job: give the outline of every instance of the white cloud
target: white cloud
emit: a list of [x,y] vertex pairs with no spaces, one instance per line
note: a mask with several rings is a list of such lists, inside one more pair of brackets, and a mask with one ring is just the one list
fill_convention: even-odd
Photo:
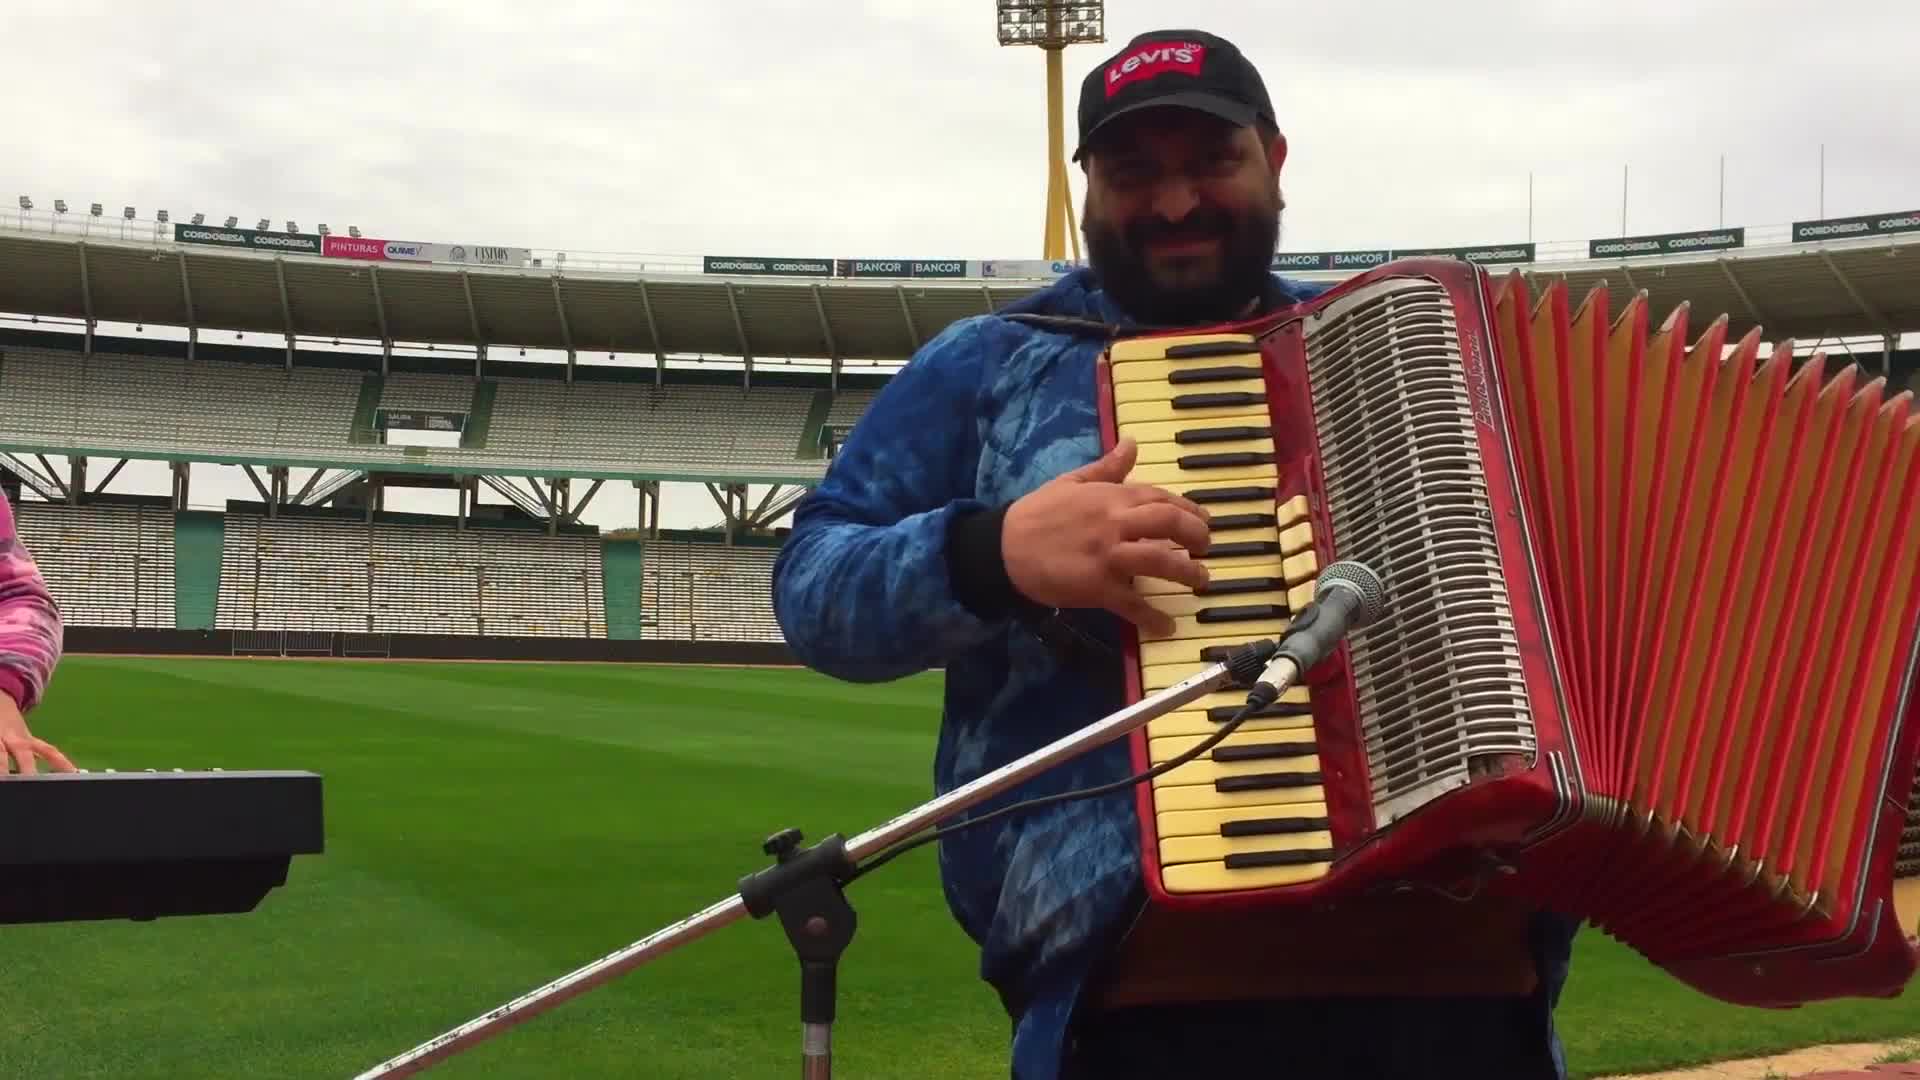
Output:
[[[440,2],[59,4],[37,0],[12,15],[0,63],[29,94],[13,112],[0,180],[40,198],[341,224],[408,239],[465,239],[577,250],[1013,257],[1037,254],[1044,180],[1043,62],[1037,50],[998,47],[989,0],[601,4]],[[1380,3],[1277,8],[1235,0],[1181,3],[1111,0],[1108,49],[1153,26],[1199,26],[1235,39],[1263,67],[1294,148],[1287,175],[1290,247],[1496,242],[1525,235],[1527,172],[1535,173],[1535,236],[1571,240],[1618,231],[1621,165],[1630,165],[1629,228],[1664,229],[1716,223],[1719,155],[1728,154],[1728,219],[1777,224],[1818,210],[1817,145],[1828,142],[1827,210],[1863,212],[1920,202],[1920,111],[1910,107],[1920,76],[1862,46],[1914,22],[1909,0],[1822,4],[1818,18],[1785,3]],[[1067,54],[1069,130],[1077,82],[1104,50],[1082,45]]]

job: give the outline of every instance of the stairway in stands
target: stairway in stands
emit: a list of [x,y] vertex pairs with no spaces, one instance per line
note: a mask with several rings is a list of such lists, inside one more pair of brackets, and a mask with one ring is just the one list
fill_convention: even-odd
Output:
[[175,512],[174,558],[175,618],[178,629],[209,630],[215,627],[225,535],[225,516],[217,512],[188,510]]
[[641,546],[633,540],[609,540],[602,543],[604,603],[608,639],[625,640],[639,639],[644,636],[640,601],[643,572]]

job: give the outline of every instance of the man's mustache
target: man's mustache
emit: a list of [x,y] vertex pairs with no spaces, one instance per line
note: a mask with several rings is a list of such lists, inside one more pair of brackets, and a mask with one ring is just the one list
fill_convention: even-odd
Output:
[[1138,250],[1155,241],[1164,240],[1182,241],[1230,236],[1235,225],[1232,216],[1225,211],[1213,210],[1198,210],[1177,222],[1171,222],[1159,217],[1144,219],[1129,224],[1124,231],[1129,246]]

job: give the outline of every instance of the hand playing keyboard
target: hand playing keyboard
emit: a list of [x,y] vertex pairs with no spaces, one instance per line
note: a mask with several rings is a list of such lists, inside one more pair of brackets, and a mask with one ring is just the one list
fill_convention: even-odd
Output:
[[1153,606],[1132,583],[1136,577],[1176,581],[1198,590],[1209,581],[1208,569],[1196,560],[1206,553],[1212,541],[1207,512],[1192,501],[1152,485],[1124,482],[1136,463],[1137,446],[1125,439],[1101,459],[1057,478],[1013,503],[1006,514],[1002,537],[1002,555],[1009,580],[1017,590],[1035,603],[1062,608],[1102,608],[1128,619],[1152,636],[1171,633],[1174,618]]
[[5,694],[0,694],[0,778],[15,774],[17,768],[17,775],[35,775],[38,771],[38,759],[45,759],[55,771],[68,772],[76,771],[73,763],[54,745],[33,735],[14,701]]

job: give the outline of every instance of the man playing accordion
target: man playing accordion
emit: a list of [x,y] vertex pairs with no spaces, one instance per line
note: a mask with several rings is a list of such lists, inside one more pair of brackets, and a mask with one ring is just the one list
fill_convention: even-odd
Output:
[[[1103,456],[1096,407],[1096,363],[1111,339],[1127,331],[1219,325],[1311,299],[1325,289],[1274,275],[1286,144],[1260,73],[1229,41],[1179,28],[1140,35],[1086,76],[1080,96],[1078,160],[1088,180],[1083,227],[1091,264],[999,312],[951,324],[889,381],[796,516],[775,571],[775,606],[788,643],[810,667],[844,680],[872,683],[943,666],[946,702],[936,761],[936,785],[945,792],[1123,707],[1121,620],[1161,634],[1169,621],[1134,592],[1133,579],[1147,576],[1197,587],[1207,582],[1208,513],[1187,498],[1128,480],[1136,451],[1128,441]],[[1010,1069],[1016,1080],[1086,1077],[1563,1077],[1565,1068],[1551,1018],[1568,965],[1573,925],[1550,914],[1413,899],[1385,904],[1333,929],[1308,915],[1271,911],[1169,924],[1143,915],[1141,843],[1133,793],[1124,791],[1021,811],[942,839],[939,860],[950,910],[981,949],[981,976],[996,989],[1014,1022]],[[1058,767],[982,809],[1121,780],[1133,772],[1122,740]]]

